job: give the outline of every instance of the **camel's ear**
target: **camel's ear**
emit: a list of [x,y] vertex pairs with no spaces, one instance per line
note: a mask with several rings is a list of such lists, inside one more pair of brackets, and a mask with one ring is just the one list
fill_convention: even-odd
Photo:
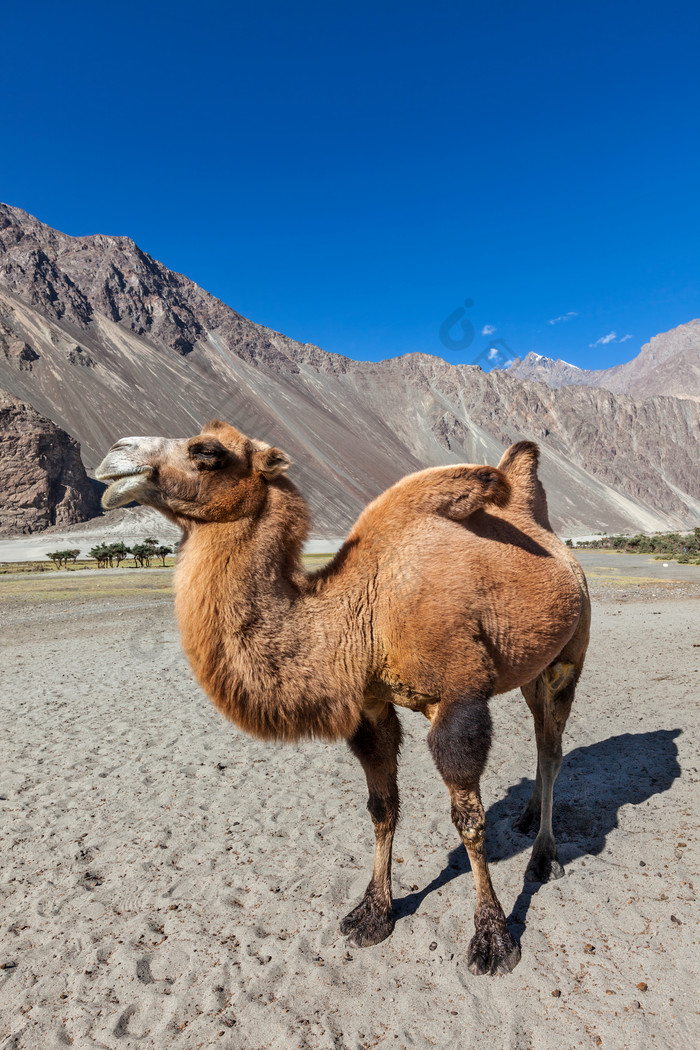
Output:
[[292,461],[285,452],[278,448],[274,447],[266,448],[254,451],[252,457],[252,467],[269,479],[276,477],[285,472],[290,466]]

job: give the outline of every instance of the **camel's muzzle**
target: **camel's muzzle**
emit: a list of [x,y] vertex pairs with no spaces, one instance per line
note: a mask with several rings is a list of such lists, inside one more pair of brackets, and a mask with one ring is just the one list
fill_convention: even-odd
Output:
[[96,476],[98,480],[112,482],[102,495],[102,504],[105,509],[112,509],[140,499],[154,473],[154,468],[143,461],[149,453],[153,454],[163,439],[134,437],[119,440],[112,447],[97,469]]
[[144,490],[144,482],[148,481],[152,472],[148,471],[129,475],[124,475],[109,485],[103,494],[101,502],[104,509],[114,509],[125,505],[133,501],[139,502]]

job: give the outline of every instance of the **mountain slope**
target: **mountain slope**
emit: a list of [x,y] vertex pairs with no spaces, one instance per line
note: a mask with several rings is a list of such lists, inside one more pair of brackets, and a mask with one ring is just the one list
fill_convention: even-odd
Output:
[[615,393],[628,394],[637,400],[660,395],[668,395],[700,401],[700,319],[696,319],[653,337],[633,360],[604,370],[583,370],[559,359],[555,360],[531,352],[523,360],[517,359],[509,366],[508,373],[516,378],[544,382],[554,389],[572,385],[600,386]]
[[700,405],[672,397],[637,402],[599,390],[573,387],[558,392],[500,373],[485,374],[474,366],[452,366],[438,358],[418,353],[379,363],[353,361],[295,341],[243,318],[184,277],[167,270],[128,239],[101,236],[74,238],[55,232],[19,210],[0,205],[0,383],[80,439],[87,465],[93,468],[116,437],[137,433],[191,434],[207,419],[218,415],[251,434],[283,446],[295,460],[294,475],[311,504],[316,532],[341,536],[367,501],[405,473],[430,465],[458,461],[495,462],[508,442],[530,437],[540,443],[553,520],[561,528],[580,531],[676,527],[696,522],[700,513],[700,482],[696,469]]

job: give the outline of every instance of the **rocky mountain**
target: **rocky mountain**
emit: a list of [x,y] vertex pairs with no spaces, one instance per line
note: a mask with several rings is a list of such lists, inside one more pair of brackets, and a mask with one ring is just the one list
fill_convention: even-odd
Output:
[[54,525],[65,526],[88,519],[99,512],[99,501],[96,489],[87,476],[82,462],[78,443],[50,420],[43,417],[30,406],[0,390],[0,535],[26,534],[41,531]]
[[417,353],[379,363],[357,362],[293,340],[247,320],[185,278],[152,259],[126,237],[67,237],[15,208],[0,205],[0,384],[80,440],[88,469],[94,467],[117,436],[148,433],[188,436],[210,417],[222,417],[248,433],[285,447],[295,462],[293,475],[310,502],[317,535],[342,536],[366,502],[402,475],[429,465],[461,461],[496,462],[506,444],[525,437],[539,441],[554,524],[568,531],[658,529],[695,524],[700,517],[700,480],[697,469],[700,404],[668,396],[639,401],[593,388],[571,387],[558,391],[502,372],[485,374],[475,366],[453,366],[436,357]]
[[598,376],[596,372],[589,370],[582,369],[561,359],[553,359],[531,351],[523,359],[516,357],[505,370],[509,375],[518,379],[544,383],[552,389],[558,389],[562,387],[579,385],[604,386],[599,382],[588,381],[589,377]]
[[566,386],[595,386],[604,388],[616,393],[627,394],[638,400],[661,395],[670,395],[700,402],[700,319],[696,319],[654,337],[643,346],[638,356],[628,362],[603,370],[584,370],[559,359],[555,360],[531,352],[523,359],[516,359],[509,367],[508,371],[514,378],[544,382],[554,390]]

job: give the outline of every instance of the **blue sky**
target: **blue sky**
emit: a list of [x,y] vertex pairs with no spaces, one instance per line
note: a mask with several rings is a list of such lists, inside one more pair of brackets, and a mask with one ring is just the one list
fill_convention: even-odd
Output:
[[[536,351],[588,367],[603,367],[632,357],[650,336],[700,315],[698,77],[700,9],[696,3],[607,2],[373,3],[178,4],[14,2],[2,14],[0,198],[71,234],[129,234],[145,251],[192,278],[248,317],[298,338],[356,358],[377,359],[413,351],[439,354],[456,363],[479,359],[490,340],[501,339],[503,356]],[[446,338],[440,327],[452,316],[456,322]]]

